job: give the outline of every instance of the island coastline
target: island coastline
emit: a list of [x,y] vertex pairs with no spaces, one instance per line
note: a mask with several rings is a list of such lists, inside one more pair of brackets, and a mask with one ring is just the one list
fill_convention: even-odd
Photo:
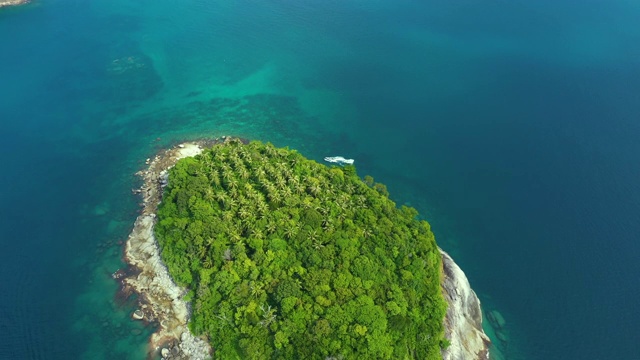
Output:
[[[157,208],[162,198],[162,191],[167,182],[168,171],[180,159],[197,155],[206,147],[218,142],[218,138],[215,142],[207,141],[186,142],[161,152],[153,158],[146,159],[147,168],[137,173],[143,180],[142,188],[133,190],[133,194],[140,194],[142,198],[140,215],[136,219],[134,227],[126,242],[124,258],[130,268],[126,271],[120,271],[114,274],[114,278],[120,279],[123,294],[134,292],[139,295],[139,307],[132,315],[133,319],[158,324],[157,330],[149,338],[149,354],[158,353],[164,358],[208,359],[213,352],[207,340],[193,335],[188,326],[190,314],[189,303],[183,299],[187,291],[175,284],[161,259],[159,246],[153,232]],[[482,360],[489,359],[490,340],[482,330],[482,316],[479,300],[471,288],[464,273],[447,253],[441,250],[443,262],[442,292],[449,306],[444,320],[446,336],[451,345],[442,351],[443,360],[474,359]],[[229,141],[231,137],[222,137],[222,141]]]
[[133,270],[113,276],[120,279],[122,291],[128,294],[135,291],[139,296],[139,307],[132,315],[132,319],[158,323],[157,331],[151,335],[149,342],[149,353],[159,352],[163,358],[180,357],[192,359],[205,359],[210,357],[211,349],[207,341],[194,336],[188,329],[189,313],[189,305],[183,298],[186,291],[175,284],[160,257],[160,250],[153,232],[158,204],[161,200],[163,186],[166,182],[167,171],[180,159],[194,156],[200,153],[205,145],[210,145],[205,141],[184,143],[167,150],[146,161],[147,168],[137,173],[143,180],[143,186],[132,193],[142,195],[141,211],[126,242],[124,254],[124,260]]

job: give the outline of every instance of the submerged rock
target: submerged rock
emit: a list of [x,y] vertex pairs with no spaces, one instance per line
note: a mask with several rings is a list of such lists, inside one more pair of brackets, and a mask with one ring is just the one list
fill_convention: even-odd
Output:
[[489,312],[489,318],[492,323],[495,327],[499,329],[503,328],[506,324],[506,322],[504,318],[501,313],[496,310],[492,310],[494,311]]
[[504,342],[507,342],[507,337],[503,332],[499,331],[495,331],[496,337],[500,340]]
[[441,250],[444,272],[444,277],[442,286],[444,298],[449,304],[445,318],[445,333],[450,342],[450,346],[442,351],[443,360],[482,360],[489,359],[489,350],[490,340],[482,328],[482,314],[479,300],[470,285],[464,273],[448,254]]
[[144,314],[142,310],[138,309],[137,311],[136,309],[132,315],[132,318],[136,320],[142,320],[144,318]]

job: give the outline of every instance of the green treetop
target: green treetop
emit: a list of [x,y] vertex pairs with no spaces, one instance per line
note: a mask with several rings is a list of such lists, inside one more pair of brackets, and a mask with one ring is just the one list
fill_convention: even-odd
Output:
[[176,282],[188,288],[193,312],[190,325],[195,334],[206,334],[212,345],[217,359],[438,359],[445,343],[443,321],[446,305],[441,293],[441,258],[428,222],[417,220],[417,210],[403,206],[399,208],[390,200],[385,186],[368,177],[363,181],[357,176],[354,166],[328,167],[307,159],[295,151],[257,142],[245,145],[236,139],[206,150],[196,157],[182,159],[170,171],[169,182],[158,210],[158,222],[155,228],[163,259]]

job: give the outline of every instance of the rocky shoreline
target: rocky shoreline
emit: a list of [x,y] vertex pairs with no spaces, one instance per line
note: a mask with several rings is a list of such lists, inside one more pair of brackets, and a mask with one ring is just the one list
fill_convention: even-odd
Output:
[[469,282],[464,273],[460,268],[446,252],[440,250],[443,261],[444,276],[442,286],[445,299],[449,305],[445,318],[445,333],[450,342],[450,346],[442,352],[443,360],[488,360],[491,341],[484,332],[482,326],[483,317],[481,311],[480,302],[475,293],[471,288]]
[[14,6],[21,5],[25,4],[29,2],[29,0],[0,0],[0,8],[7,6]]
[[167,172],[179,159],[199,154],[207,143],[200,142],[196,143],[183,143],[160,154],[146,161],[148,168],[137,173],[144,181],[142,187],[132,192],[142,196],[142,212],[137,218],[133,229],[126,242],[124,259],[134,271],[127,271],[130,275],[123,273],[117,273],[113,276],[120,279],[124,292],[134,292],[139,294],[140,307],[132,315],[133,320],[158,323],[157,331],[150,338],[150,353],[160,353],[163,359],[208,359],[211,355],[211,348],[206,339],[195,337],[187,327],[190,314],[188,303],[183,300],[186,290],[179,287],[172,280],[166,267],[161,260],[159,247],[154,235],[153,229],[156,219],[157,206],[161,200],[163,188],[166,184]]

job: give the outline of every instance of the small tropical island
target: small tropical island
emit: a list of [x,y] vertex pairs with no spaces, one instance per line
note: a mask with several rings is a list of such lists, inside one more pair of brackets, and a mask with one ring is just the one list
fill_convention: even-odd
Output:
[[150,346],[164,358],[265,359],[487,359],[489,340],[482,331],[482,316],[478,300],[463,273],[448,255],[439,249],[428,223],[419,219],[415,209],[406,206],[396,207],[384,185],[367,176],[361,179],[353,165],[329,166],[307,159],[296,151],[255,141],[249,142],[227,137],[213,144],[183,144],[147,161],[149,169],[141,173],[146,183],[138,192],[143,194],[143,210],[127,242],[125,260],[139,271],[121,281],[141,296],[141,306],[132,317],[159,324]]

